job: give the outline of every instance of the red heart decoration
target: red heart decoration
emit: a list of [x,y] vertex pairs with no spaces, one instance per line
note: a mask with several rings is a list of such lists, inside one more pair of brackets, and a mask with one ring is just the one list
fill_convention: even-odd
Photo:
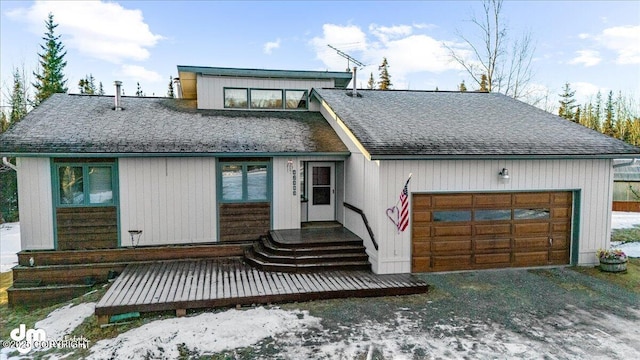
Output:
[[386,212],[387,216],[397,228],[398,227],[399,219],[399,210],[397,206],[393,206],[393,207],[387,209]]

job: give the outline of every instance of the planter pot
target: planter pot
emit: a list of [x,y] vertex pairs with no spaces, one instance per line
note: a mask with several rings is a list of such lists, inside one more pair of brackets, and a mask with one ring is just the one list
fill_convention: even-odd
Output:
[[622,272],[627,270],[627,259],[622,260],[620,259],[600,259],[600,268],[602,271],[609,272]]

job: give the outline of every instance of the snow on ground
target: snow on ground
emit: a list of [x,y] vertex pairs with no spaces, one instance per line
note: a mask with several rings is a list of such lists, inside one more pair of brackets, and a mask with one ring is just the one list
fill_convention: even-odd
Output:
[[[63,340],[65,336],[70,334],[75,328],[84,322],[86,318],[94,315],[95,303],[82,303],[75,306],[69,304],[63,307],[57,309],[50,313],[46,318],[35,323],[34,329],[43,329],[46,334],[46,340]],[[13,356],[9,358],[9,354],[15,353],[15,348],[2,348],[0,351],[0,360],[9,359],[7,360],[29,359],[33,358],[34,352],[48,350],[48,348],[40,349],[35,349],[23,356]],[[59,359],[57,354],[53,354],[45,356],[50,360]]]
[[63,307],[57,309],[50,313],[46,318],[35,323],[35,328],[45,330],[48,339],[53,340],[63,339],[65,335],[69,334],[87,318],[94,315],[95,307],[95,303],[91,302],[92,303],[81,303],[76,306],[69,304]]
[[[637,352],[637,348],[629,344],[640,334],[634,321],[610,315],[608,321],[613,327],[600,326],[598,317],[583,310],[571,307],[562,311],[562,318],[541,320],[523,313],[519,321],[527,331],[520,333],[494,322],[459,318],[453,315],[434,324],[425,324],[418,314],[400,308],[393,317],[382,323],[368,320],[351,323],[340,330],[324,329],[320,319],[298,310],[267,309],[261,307],[248,310],[230,310],[218,313],[205,313],[196,316],[155,321],[122,334],[115,338],[98,341],[92,348],[91,358],[143,359],[148,358],[178,358],[179,348],[195,357],[242,348],[253,348],[258,352],[253,354],[260,358],[311,359],[351,359],[379,357],[390,359],[436,358],[443,356],[453,359],[532,358],[598,358],[605,353],[614,358],[621,358]],[[265,353],[265,344],[271,344],[272,352]]]
[[0,225],[0,272],[5,272],[9,270],[18,263],[17,253],[21,250],[20,235],[20,223],[5,223]]
[[115,338],[98,341],[91,349],[91,359],[117,358],[117,359],[160,358],[170,359],[180,357],[178,346],[183,346],[202,355],[251,346],[268,337],[276,337],[306,332],[311,328],[320,327],[320,319],[311,316],[305,311],[286,311],[279,309],[268,310],[262,307],[243,311],[232,310],[216,313],[206,313],[191,317],[174,318],[155,321],[119,335]]
[[[620,212],[614,211],[612,217],[612,229],[623,229],[632,228],[635,226],[640,226],[640,213],[630,212]],[[627,256],[636,258],[640,256],[640,242],[636,242],[623,244],[618,242],[611,242],[611,248],[621,249]]]
[[612,216],[612,229],[619,229],[632,228],[637,225],[640,226],[640,213],[632,212],[627,212],[613,211]]

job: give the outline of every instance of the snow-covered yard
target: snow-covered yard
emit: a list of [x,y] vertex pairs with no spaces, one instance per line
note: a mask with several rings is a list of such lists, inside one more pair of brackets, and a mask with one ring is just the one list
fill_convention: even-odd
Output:
[[16,254],[20,251],[21,247],[20,238],[20,223],[5,223],[0,225],[0,273],[8,271],[19,262]]

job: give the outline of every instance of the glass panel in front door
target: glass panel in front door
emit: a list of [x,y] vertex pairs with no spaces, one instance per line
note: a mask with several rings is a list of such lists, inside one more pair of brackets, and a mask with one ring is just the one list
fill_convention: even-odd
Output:
[[314,166],[312,172],[312,201],[313,205],[331,205],[331,167],[327,166]]

